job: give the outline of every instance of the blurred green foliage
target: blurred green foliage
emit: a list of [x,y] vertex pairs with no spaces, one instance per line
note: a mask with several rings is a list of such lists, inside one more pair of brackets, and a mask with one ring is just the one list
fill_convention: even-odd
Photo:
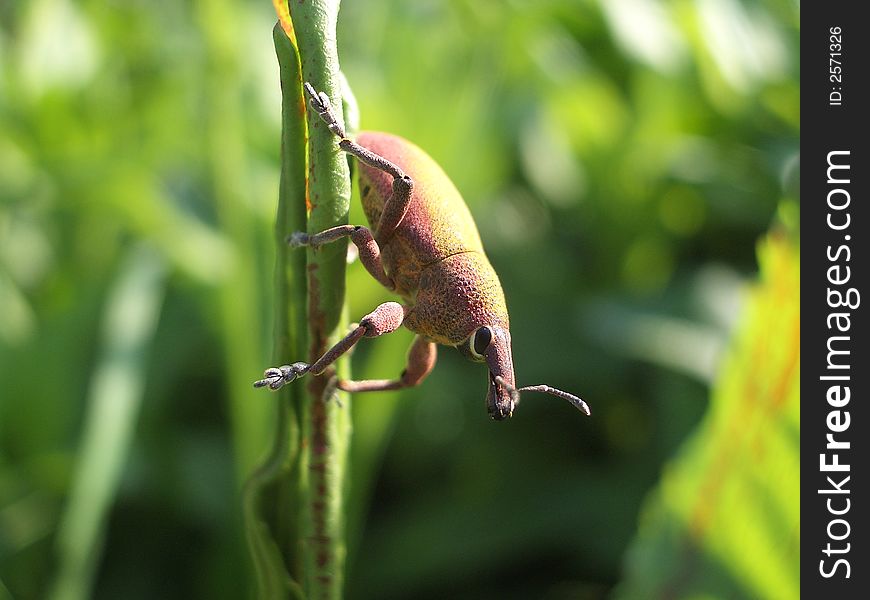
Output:
[[[687,0],[566,0],[347,2],[338,20],[341,63],[359,101],[363,128],[392,131],[411,139],[439,161],[467,199],[509,300],[518,383],[546,382],[579,393],[593,408],[590,420],[555,399],[528,397],[510,422],[495,424],[486,419],[484,372],[443,348],[435,371],[420,389],[354,400],[348,592],[350,598],[600,598],[631,573],[621,593],[643,598],[638,561],[651,536],[683,533],[699,466],[727,443],[714,426],[721,387],[700,430],[724,346],[740,316],[743,285],[757,276],[756,243],[776,220],[796,237],[799,122],[798,5],[791,1]],[[275,16],[268,1],[118,2],[30,0],[0,6],[0,596],[127,598],[240,598],[252,586],[240,521],[240,483],[269,445],[275,406],[249,386],[270,360],[274,212],[278,178],[279,94],[271,34]],[[731,597],[778,597],[767,582],[782,578],[780,590],[797,589],[796,573],[782,565],[794,548],[762,552],[770,531],[788,531],[798,505],[759,492],[737,514],[711,509],[709,532],[727,530],[730,537],[709,541],[699,578],[729,573]],[[353,358],[355,377],[392,377],[400,371],[411,334],[404,331],[361,345]],[[391,297],[354,264],[347,275],[352,320]],[[757,335],[758,363],[798,350],[798,340],[741,322],[741,338]],[[771,434],[777,481],[797,466],[794,423]],[[625,572],[624,563],[646,497],[680,447],[680,458],[655,499]],[[781,417],[761,410],[752,426],[759,437]],[[732,564],[730,548],[750,546],[752,564]],[[760,406],[773,402],[771,387],[760,386]],[[732,358],[725,370],[738,380],[741,359]],[[350,222],[363,222],[362,211],[354,201]]]

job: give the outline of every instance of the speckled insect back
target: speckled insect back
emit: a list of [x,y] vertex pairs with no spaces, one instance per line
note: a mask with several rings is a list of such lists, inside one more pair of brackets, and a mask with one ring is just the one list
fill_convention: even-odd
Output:
[[486,363],[489,371],[487,406],[490,416],[498,421],[511,416],[522,391],[539,391],[561,397],[588,415],[588,405],[575,395],[544,385],[516,388],[507,309],[499,278],[487,259],[474,221],[458,190],[433,159],[411,142],[390,134],[366,131],[350,141],[332,112],[328,98],[305,83],[311,106],[339,139],[339,147],[359,161],[359,187],[364,211],[372,229],[346,224],[312,235],[300,231],[289,236],[290,245],[314,248],[347,237],[358,247],[360,261],[375,279],[402,297],[405,303],[385,302],[360,320],[359,325],[313,364],[299,362],[270,369],[254,385],[275,390],[307,373],[319,375],[363,337],[376,337],[393,331],[402,325],[417,334],[408,355],[407,366],[397,380],[336,381],[337,388],[351,392],[393,390],[420,384],[435,365],[438,344],[453,346],[472,361]]
[[[404,324],[407,328],[440,344],[459,345],[480,325],[495,324],[508,329],[508,315],[503,292],[497,275],[487,259],[476,227],[468,209],[454,185],[435,161],[415,145],[400,137],[384,133],[364,132],[357,137],[357,143],[366,149],[390,160],[415,182],[407,212],[401,222],[390,236],[374,236],[380,247],[384,268],[395,284],[395,291],[415,307],[406,315]],[[382,170],[362,164],[359,170],[359,188],[365,213],[370,225],[376,229],[381,217],[385,200],[391,196],[392,178]]]

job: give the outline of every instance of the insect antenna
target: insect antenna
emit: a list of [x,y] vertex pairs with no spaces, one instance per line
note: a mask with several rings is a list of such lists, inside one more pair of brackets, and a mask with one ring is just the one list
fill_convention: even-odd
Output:
[[592,414],[587,403],[577,396],[547,385],[536,385],[517,388],[507,383],[501,376],[496,376],[495,381],[509,392],[514,400],[515,405],[519,401],[520,392],[529,391],[546,393],[563,399],[569,402],[576,408],[588,416]]

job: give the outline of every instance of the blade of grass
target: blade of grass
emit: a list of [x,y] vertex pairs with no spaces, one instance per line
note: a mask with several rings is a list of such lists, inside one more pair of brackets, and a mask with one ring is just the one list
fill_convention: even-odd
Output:
[[263,453],[263,443],[268,422],[269,403],[251,401],[250,375],[258,369],[261,358],[259,280],[254,268],[257,228],[253,213],[247,206],[246,164],[242,100],[240,94],[240,52],[237,7],[228,0],[199,0],[196,4],[197,17],[204,34],[208,59],[205,65],[206,82],[205,127],[203,132],[207,171],[221,231],[225,233],[232,246],[235,258],[222,265],[224,274],[218,295],[237,473],[240,483]]
[[90,385],[87,413],[84,424],[82,446],[67,506],[62,514],[57,540],[59,570],[49,597],[55,600],[77,600],[89,597],[98,560],[105,521],[117,491],[125,461],[128,455],[143,394],[145,363],[156,325],[164,293],[164,264],[149,248],[137,247],[122,264],[119,279],[110,293],[103,325],[102,352]]
[[[275,318],[274,354],[277,365],[307,355],[312,362],[336,341],[348,322],[344,313],[344,278],[346,242],[305,254],[288,248],[284,240],[288,232],[305,229],[313,233],[347,221],[351,185],[347,161],[338,150],[331,133],[315,119],[310,122],[302,91],[303,76],[337,99],[342,97],[334,35],[339,2],[313,2],[304,7],[277,2],[279,21],[273,32],[282,86],[282,169],[276,225]],[[260,597],[341,597],[346,549],[344,540],[347,454],[351,429],[346,397],[341,404],[323,398],[327,377],[310,378],[306,385],[287,386],[280,392],[277,431],[271,455],[249,480],[245,496],[245,515],[248,539],[254,561]],[[347,369],[339,364],[338,369],[344,375]],[[293,24],[302,22],[304,31]]]

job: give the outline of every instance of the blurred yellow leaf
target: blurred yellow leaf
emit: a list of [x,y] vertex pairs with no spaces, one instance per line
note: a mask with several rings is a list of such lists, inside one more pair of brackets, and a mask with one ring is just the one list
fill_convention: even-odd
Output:
[[800,440],[799,393],[800,340],[799,249],[786,235],[770,234],[759,247],[761,280],[750,296],[740,330],[731,345],[714,388],[709,411],[695,435],[668,466],[642,517],[637,537],[627,555],[626,578],[617,593],[618,598],[797,598],[800,586],[799,563],[799,444]]

